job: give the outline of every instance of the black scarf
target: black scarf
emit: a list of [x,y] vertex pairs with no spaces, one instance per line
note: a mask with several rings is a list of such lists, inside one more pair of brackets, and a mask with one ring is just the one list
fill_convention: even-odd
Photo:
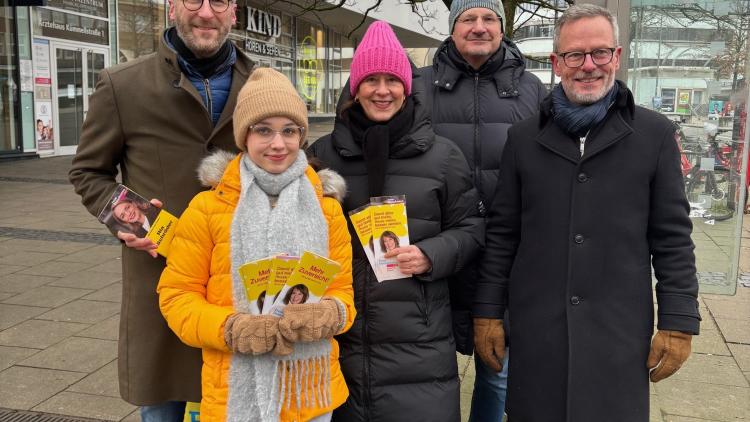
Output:
[[413,125],[414,115],[414,104],[412,99],[407,95],[403,108],[398,112],[387,122],[374,122],[367,117],[359,103],[354,104],[347,113],[347,124],[352,134],[354,141],[362,146],[368,177],[368,190],[371,197],[382,196],[385,181],[386,167],[392,146],[408,134]]
[[568,133],[580,137],[585,136],[588,132],[602,121],[606,116],[610,106],[616,101],[619,88],[619,82],[615,81],[614,85],[604,97],[595,103],[587,105],[579,105],[570,102],[562,88],[562,84],[558,84],[553,90],[551,94],[553,105],[553,111],[554,121],[564,130]]
[[186,45],[178,35],[176,28],[169,28],[168,36],[171,43],[180,57],[184,60],[196,71],[201,74],[202,78],[209,79],[223,63],[225,63],[231,52],[230,42],[227,40],[213,56],[205,58],[198,58]]

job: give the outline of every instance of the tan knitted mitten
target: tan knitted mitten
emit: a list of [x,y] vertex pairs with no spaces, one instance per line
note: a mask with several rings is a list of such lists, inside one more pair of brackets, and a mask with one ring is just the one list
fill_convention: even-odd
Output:
[[283,337],[292,342],[310,342],[325,339],[330,339],[337,333],[343,329],[345,315],[342,310],[343,306],[339,305],[335,299],[329,298],[323,298],[319,303],[289,305],[284,308],[284,314],[279,322],[279,330]]
[[271,315],[254,315],[243,313],[235,313],[230,316],[225,323],[224,332],[224,338],[229,349],[236,353],[256,355],[263,354],[273,350],[276,345],[279,318]]

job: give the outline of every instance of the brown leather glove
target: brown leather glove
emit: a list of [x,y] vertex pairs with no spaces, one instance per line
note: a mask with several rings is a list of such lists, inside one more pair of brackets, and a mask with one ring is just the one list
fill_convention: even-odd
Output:
[[650,380],[655,383],[670,376],[676,372],[688,358],[691,352],[691,345],[692,335],[677,331],[665,330],[659,330],[653,338],[647,361],[647,366],[650,370]]
[[476,352],[485,364],[490,368],[498,373],[502,371],[505,348],[505,342],[503,325],[503,321],[500,319],[474,318],[474,340]]
[[286,305],[283,311],[284,313],[279,322],[279,330],[282,336],[287,340],[291,342],[310,342],[319,340],[332,338],[337,332],[341,330],[344,324],[343,319],[346,315],[341,315],[340,308],[335,299],[327,298],[323,298],[319,303]]
[[278,324],[279,318],[271,315],[253,315],[245,313],[236,313],[229,316],[225,322],[224,331],[224,339],[229,349],[236,353],[258,355],[266,353],[274,349],[277,344]]

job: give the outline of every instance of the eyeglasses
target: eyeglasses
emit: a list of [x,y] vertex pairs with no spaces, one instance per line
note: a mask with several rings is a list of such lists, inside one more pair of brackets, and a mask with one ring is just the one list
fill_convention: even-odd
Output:
[[[232,0],[207,0],[213,12],[217,13],[221,13],[225,12],[228,8]],[[183,0],[183,4],[186,9],[190,11],[198,11],[202,6],[205,0]]]
[[567,67],[574,68],[580,67],[584,64],[586,55],[589,55],[595,65],[604,65],[608,64],[612,61],[614,52],[617,48],[599,48],[601,49],[596,49],[589,52],[584,52],[572,51],[558,54],[558,56],[562,57],[564,62]]
[[497,16],[488,15],[480,17],[474,16],[469,16],[457,19],[456,21],[462,25],[471,26],[471,27],[476,26],[477,22],[481,20],[482,24],[485,26],[493,26],[499,23],[502,20]]
[[277,134],[280,135],[284,142],[291,143],[300,141],[304,132],[304,127],[288,126],[284,127],[280,130],[275,130],[266,125],[259,124],[250,126],[250,131],[252,135],[256,136],[264,143],[269,143],[274,139]]

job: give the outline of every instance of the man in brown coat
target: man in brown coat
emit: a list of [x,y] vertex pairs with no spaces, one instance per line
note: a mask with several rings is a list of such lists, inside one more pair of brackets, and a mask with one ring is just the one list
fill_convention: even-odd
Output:
[[[84,123],[80,142],[69,176],[84,205],[94,216],[100,212],[117,185],[118,166],[122,173],[122,183],[147,198],[158,198],[151,202],[179,216],[195,194],[202,189],[196,175],[199,161],[214,149],[236,150],[231,119],[237,94],[249,76],[253,63],[227,40],[229,30],[236,20],[234,0],[169,0],[169,13],[176,26],[165,31],[156,53],[103,71],[94,94],[90,97],[90,110]],[[124,400],[141,406],[142,421],[181,421],[186,401],[200,401],[200,350],[183,345],[167,326],[160,313],[155,288],[165,264],[164,258],[157,257],[152,241],[118,231],[117,235],[123,243],[123,288],[119,343],[119,373],[120,393]]]

